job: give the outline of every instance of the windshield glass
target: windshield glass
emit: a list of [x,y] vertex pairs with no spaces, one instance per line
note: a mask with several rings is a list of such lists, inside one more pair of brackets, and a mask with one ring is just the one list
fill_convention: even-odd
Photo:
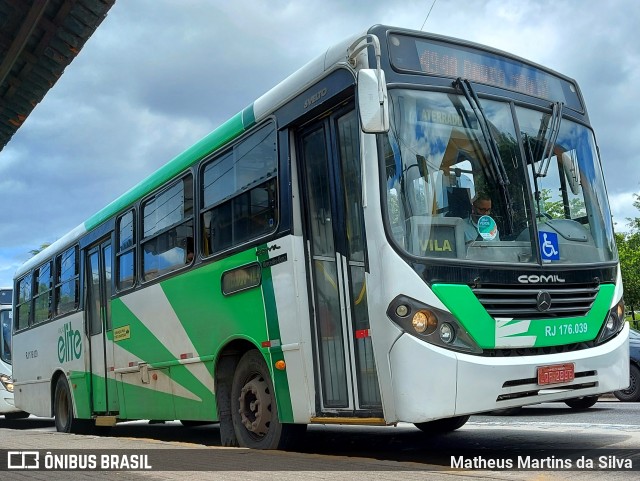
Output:
[[[522,138],[526,139],[527,146],[521,150],[510,103],[480,99],[481,111],[468,101],[469,96],[443,93],[396,89],[390,91],[391,128],[388,134],[382,137],[385,175],[386,213],[392,237],[403,250],[414,256],[442,259],[507,263],[579,263],[610,260],[614,251],[610,217],[593,139],[589,130],[574,123],[556,118],[556,135],[549,129],[542,129],[540,124],[549,123],[550,114],[520,108],[516,109]],[[545,165],[547,175],[532,177],[545,159],[543,152],[546,138],[555,138],[555,146],[546,148],[547,158],[561,152],[573,157]],[[532,200],[532,193],[539,192],[540,202]],[[571,185],[563,193],[558,190],[564,185]],[[568,182],[566,172],[570,167],[571,173]]]
[[0,359],[5,362],[11,364],[11,327],[12,313],[11,309],[0,310]]
[[607,261],[615,258],[615,244],[609,206],[593,136],[589,129],[564,118],[554,136],[550,114],[517,107],[517,115],[523,141],[537,221],[542,262],[586,263]]

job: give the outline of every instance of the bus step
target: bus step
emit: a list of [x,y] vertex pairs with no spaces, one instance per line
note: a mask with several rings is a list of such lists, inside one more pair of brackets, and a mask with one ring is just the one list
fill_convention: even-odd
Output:
[[115,416],[96,416],[95,421],[95,425],[98,426],[115,426],[117,422],[117,417]]

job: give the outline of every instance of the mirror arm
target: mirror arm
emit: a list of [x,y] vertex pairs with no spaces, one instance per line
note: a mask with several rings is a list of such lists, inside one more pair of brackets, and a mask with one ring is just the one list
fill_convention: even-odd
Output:
[[378,82],[378,86],[379,102],[381,106],[384,102],[384,91],[382,86],[381,65],[381,53],[380,42],[377,36],[372,34],[367,34],[355,40],[347,50],[347,58],[349,65],[355,68],[357,64],[357,60],[356,59],[359,53],[369,47],[373,47],[376,60],[376,74]]

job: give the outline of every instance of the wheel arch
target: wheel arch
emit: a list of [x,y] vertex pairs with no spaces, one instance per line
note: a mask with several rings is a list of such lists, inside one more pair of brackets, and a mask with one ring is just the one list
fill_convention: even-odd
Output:
[[233,339],[224,345],[219,351],[214,363],[214,378],[216,381],[216,392],[218,389],[219,383],[229,377],[233,378],[233,373],[241,357],[247,352],[251,350],[256,350],[260,351],[259,347],[252,342],[246,339]]
[[247,352],[251,350],[261,351],[256,344],[246,339],[233,339],[224,345],[219,351],[214,364],[215,395],[218,418],[220,422],[220,431],[221,441],[223,446],[239,446],[233,429],[233,425],[231,417],[231,390],[234,374],[237,366],[242,356]]

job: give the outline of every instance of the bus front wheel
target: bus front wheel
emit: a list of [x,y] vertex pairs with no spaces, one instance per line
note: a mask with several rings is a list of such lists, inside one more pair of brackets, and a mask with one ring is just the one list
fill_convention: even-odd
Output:
[[470,416],[468,415],[461,416],[457,416],[449,418],[440,419],[432,421],[419,423],[414,423],[415,426],[422,431],[428,434],[444,434],[455,430],[461,427],[469,420]]
[[284,424],[279,421],[273,386],[269,371],[260,352],[252,350],[244,354],[238,364],[234,374],[231,390],[231,414],[235,433],[240,446],[257,449],[287,449],[293,445],[300,434],[304,432],[305,425]]
[[587,409],[595,405],[598,400],[599,396],[595,395],[593,396],[585,396],[577,398],[567,400],[563,401],[572,409],[580,410]]
[[640,369],[634,364],[630,364],[630,382],[629,386],[625,389],[617,391],[614,391],[614,395],[618,400],[626,402],[636,402],[640,400]]

